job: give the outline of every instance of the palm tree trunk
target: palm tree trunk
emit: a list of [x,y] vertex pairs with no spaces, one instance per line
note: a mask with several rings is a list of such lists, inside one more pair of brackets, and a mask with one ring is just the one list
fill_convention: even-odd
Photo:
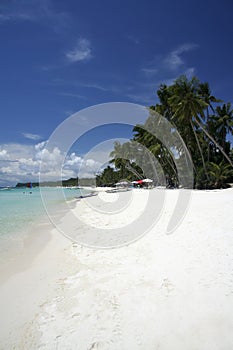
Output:
[[226,159],[233,168],[233,164],[231,160],[228,155],[227,155],[223,149],[208,132],[205,128],[203,124],[201,123],[195,118],[195,121],[197,124],[203,131],[208,137],[215,145],[221,152]]
[[126,163],[125,168],[132,172],[138,179],[139,177],[139,180],[143,179],[143,177],[129,164],[131,163]]
[[198,147],[202,160],[204,171],[206,175],[207,180],[209,180],[208,172],[207,171],[205,162],[204,158],[200,144],[199,140],[196,133],[192,120],[191,123],[192,129],[194,133],[194,134]]
[[[210,144],[208,141],[207,150],[207,160],[209,163],[210,159]],[[210,120],[209,115],[209,109],[207,105],[207,125],[209,128],[209,118]],[[212,109],[214,108],[210,105],[212,104],[209,104]]]

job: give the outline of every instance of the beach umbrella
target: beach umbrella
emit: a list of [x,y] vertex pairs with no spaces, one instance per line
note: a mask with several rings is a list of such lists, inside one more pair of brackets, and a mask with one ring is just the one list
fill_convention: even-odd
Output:
[[143,180],[139,180],[138,179],[137,184],[142,184],[143,182]]
[[154,181],[150,179],[145,178],[147,179],[145,179],[141,180],[145,183],[152,183]]
[[117,186],[124,186],[129,185],[129,182],[125,181],[120,182],[116,183]]

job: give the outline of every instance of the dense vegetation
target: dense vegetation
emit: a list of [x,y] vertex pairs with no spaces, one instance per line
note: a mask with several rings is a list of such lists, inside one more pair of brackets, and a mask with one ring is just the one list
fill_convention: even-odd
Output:
[[[38,182],[32,182],[31,185],[33,187],[43,186],[43,187],[47,186],[52,187],[61,186],[61,184],[63,187],[82,186],[94,186],[95,184],[95,179],[93,178],[81,178],[83,179],[75,178],[69,178],[71,179],[63,180],[62,179],[62,185],[61,183],[60,181],[49,181],[40,183]],[[30,185],[30,183],[17,183],[16,188],[29,187]]]
[[[149,175],[153,176],[149,169],[146,175],[144,165],[149,163],[149,158],[146,160],[144,155],[141,159],[135,158],[135,144],[140,144],[151,152],[156,160],[158,169],[161,169],[161,174],[154,180],[159,184],[159,178],[164,179],[166,185],[172,187],[176,187],[180,185],[176,165],[175,167],[174,157],[161,140],[153,135],[148,131],[153,124],[157,112],[163,116],[177,129],[183,140],[191,156],[193,164],[194,180],[193,187],[201,189],[210,189],[227,187],[229,182],[233,182],[233,151],[230,142],[226,140],[228,135],[233,133],[233,110],[230,103],[225,103],[211,94],[211,91],[208,83],[202,83],[195,77],[189,80],[186,76],[180,76],[171,86],[161,85],[157,93],[159,99],[159,103],[149,107],[150,114],[148,119],[144,125],[136,125],[134,128],[134,133],[131,141],[123,144],[116,142],[114,149],[110,155],[112,158],[110,162],[114,165],[114,169],[109,166],[96,178],[97,185],[106,185],[111,184],[123,179],[136,180]],[[171,136],[173,131],[171,128]]]

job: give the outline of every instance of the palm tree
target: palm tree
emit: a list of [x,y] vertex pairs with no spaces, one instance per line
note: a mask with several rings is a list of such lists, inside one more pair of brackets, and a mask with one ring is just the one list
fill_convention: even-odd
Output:
[[[210,125],[209,121],[210,117],[210,113],[209,109],[211,109],[212,112],[215,113],[214,106],[213,108],[213,103],[218,103],[223,101],[219,99],[218,99],[214,96],[211,94],[211,90],[208,83],[206,82],[204,83],[200,83],[198,89],[198,93],[199,95],[207,105],[206,110],[206,121],[207,129],[210,133],[210,131],[208,128]],[[210,144],[208,141],[207,150],[207,156],[209,162],[210,156]]]
[[[140,125],[136,125],[133,130],[137,133],[134,136],[133,140],[141,144],[147,148],[161,165],[161,169],[167,178],[172,178],[175,185],[178,185],[178,177],[177,170],[175,165],[171,154],[164,145],[162,141],[156,138],[156,136],[146,130],[155,130],[157,125],[159,125],[159,121],[154,118],[154,110],[156,109],[150,107],[150,115],[145,124],[145,127]],[[143,167],[149,171],[152,179],[156,175],[156,179],[153,180],[160,182],[164,182],[163,181],[161,173],[154,169],[154,172],[152,169],[153,159],[149,155],[142,151],[142,155],[145,166]],[[156,121],[156,125],[154,125],[155,119]]]
[[[174,113],[173,118],[178,125],[182,125],[183,129],[185,126],[185,130],[186,134],[190,125],[194,135],[199,151],[201,157],[204,170],[207,178],[208,178],[208,174],[203,154],[194,124],[196,121],[200,121],[200,115],[203,119],[205,118],[204,111],[208,105],[198,94],[199,80],[194,77],[189,81],[186,76],[182,76],[175,81],[174,90],[174,94],[169,98],[169,102],[172,108]],[[190,137],[187,134],[186,137]],[[188,133],[190,134],[190,130]]]
[[210,175],[213,188],[217,188],[226,187],[225,182],[226,184],[226,180],[233,176],[233,169],[229,166],[231,165],[227,164],[223,161],[222,160],[220,164],[218,164],[211,162],[208,164],[209,168],[209,173]]
[[205,127],[201,121],[200,123],[197,119],[196,121],[197,125],[201,128],[208,138],[213,142],[216,148],[220,150],[220,151],[227,160],[232,167],[233,167],[233,163],[229,156],[226,153],[223,148],[209,133],[205,128]]
[[212,104],[222,102],[222,100],[218,99],[211,94],[211,91],[208,83],[207,82],[203,83],[200,82],[199,85],[197,92],[198,94],[203,100],[207,105],[206,109],[207,115],[207,122],[209,118],[209,107],[213,113],[215,112],[214,108]]
[[156,106],[151,106],[150,108],[151,110],[155,110],[158,113],[163,116],[170,121],[172,117],[172,111],[171,107],[169,103],[169,99],[172,95],[172,88],[170,85],[169,87],[165,84],[161,84],[159,89],[157,92],[160,102],[160,104],[156,104]]
[[139,158],[140,154],[141,153],[136,150],[135,144],[132,142],[126,142],[122,144],[118,141],[117,140],[114,144],[114,150],[110,153],[110,157],[114,158],[110,160],[110,163],[114,163],[115,167],[120,170],[119,171],[119,180],[126,179],[126,178],[130,180],[131,180],[133,176],[134,173],[134,177],[139,178],[143,178],[142,173],[141,167],[137,166],[137,162],[141,163]]
[[231,103],[226,103],[228,104],[224,104],[221,106],[216,107],[216,115],[212,117],[214,121],[216,131],[219,136],[219,139],[220,143],[224,150],[226,150],[226,135],[229,133],[233,134],[233,110],[231,107]]
[[110,161],[110,163],[114,163],[115,167],[120,170],[120,175],[122,179],[125,177],[125,166],[127,162],[127,160],[123,158],[123,151],[121,143],[119,141],[115,141],[114,144],[114,149],[112,152],[111,150],[110,157],[114,158]]
[[[188,81],[187,77],[182,76],[175,81],[174,95],[169,98],[170,103],[173,108],[174,112],[173,118],[179,123],[191,124],[193,121],[205,134],[215,145],[221,152],[228,161],[233,168],[233,164],[231,160],[219,143],[210,135],[204,124],[205,117],[204,110],[207,108],[208,104],[199,96],[198,92],[199,80],[195,77]],[[203,166],[207,175],[207,172],[202,151],[197,141],[197,144],[201,155]],[[198,138],[195,136],[196,140]],[[191,128],[195,131],[195,129]]]

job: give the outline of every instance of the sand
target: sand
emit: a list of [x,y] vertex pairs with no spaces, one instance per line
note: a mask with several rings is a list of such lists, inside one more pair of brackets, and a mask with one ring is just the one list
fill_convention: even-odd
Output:
[[[200,350],[206,349],[217,350],[228,350],[233,348],[233,220],[232,215],[233,189],[213,191],[192,191],[191,201],[186,216],[173,234],[167,235],[166,228],[178,195],[179,190],[166,190],[166,201],[160,217],[148,233],[133,243],[114,249],[96,249],[79,245],[62,236],[55,228],[47,227],[49,239],[45,246],[30,259],[26,268],[24,259],[23,270],[19,268],[20,262],[19,258],[14,273],[10,270],[9,278],[2,282],[0,288],[0,349],[41,349],[84,350],[99,349]],[[118,214],[117,219],[100,217],[87,205],[92,200],[95,205],[99,205],[96,197],[90,198],[86,205],[84,199],[77,202],[74,212],[97,228],[107,224],[109,228],[115,226],[121,230],[125,221],[129,226],[135,215],[143,214],[143,207],[149,192],[145,190],[134,190],[134,197],[125,213]],[[115,201],[114,195],[101,192],[97,197],[102,200],[101,209]],[[118,201],[125,202],[133,193],[119,193]],[[29,246],[25,246],[25,252],[32,249],[32,241]]]

